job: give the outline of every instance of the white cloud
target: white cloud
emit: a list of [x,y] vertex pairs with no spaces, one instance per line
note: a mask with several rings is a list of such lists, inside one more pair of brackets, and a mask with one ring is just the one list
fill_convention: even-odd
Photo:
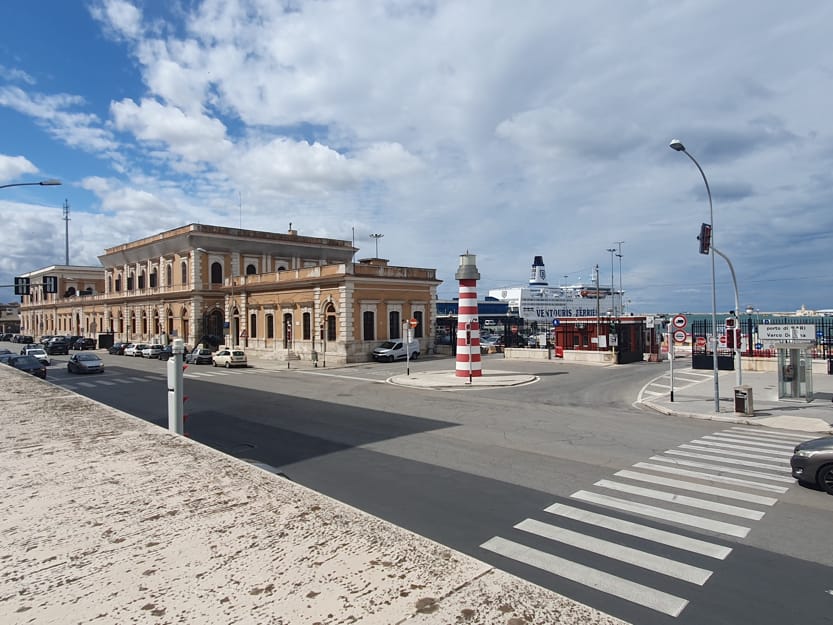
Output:
[[38,172],[38,168],[26,158],[22,156],[12,156],[0,154],[0,183],[6,183],[21,182],[17,178],[25,174],[30,174]]

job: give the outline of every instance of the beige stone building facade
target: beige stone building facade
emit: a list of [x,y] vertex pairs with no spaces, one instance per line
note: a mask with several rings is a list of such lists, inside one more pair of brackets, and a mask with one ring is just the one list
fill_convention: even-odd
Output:
[[[112,341],[165,343],[180,337],[191,347],[201,342],[242,346],[249,354],[278,359],[312,359],[313,353],[334,363],[367,361],[373,348],[385,340],[403,337],[403,324],[414,318],[417,322],[415,333],[426,348],[433,343],[437,281],[435,269],[390,266],[385,259],[352,260],[356,250],[349,241],[301,236],[294,229],[285,234],[192,224],[108,249],[99,257],[102,267],[49,266],[26,274],[33,286],[21,304],[21,330],[34,336],[66,334],[98,338],[100,345]],[[47,295],[41,285],[44,276],[57,276],[58,293]]]

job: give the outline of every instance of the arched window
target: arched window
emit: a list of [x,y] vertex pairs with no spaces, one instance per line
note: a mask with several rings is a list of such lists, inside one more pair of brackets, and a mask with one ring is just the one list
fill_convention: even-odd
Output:
[[248,275],[253,275],[257,273],[257,270],[254,264],[248,264],[246,267],[245,274]]
[[308,312],[304,312],[302,318],[302,324],[303,340],[311,340],[311,314]]
[[123,274],[120,273],[116,274],[115,283],[115,290],[116,292],[120,292],[122,288],[122,275]]
[[270,339],[274,339],[275,334],[274,331],[274,315],[270,313],[266,315],[265,323],[266,321],[266,338]]
[[222,284],[223,280],[223,268],[220,262],[215,262],[211,264],[210,279],[211,284]]
[[157,269],[153,268],[149,275],[149,288],[156,288],[158,285],[158,276]]
[[395,339],[400,338],[400,315],[399,311],[391,311],[389,314],[389,339]]
[[141,290],[145,288],[145,274],[144,270],[139,271],[138,280],[138,290]]
[[134,289],[134,276],[132,271],[128,273],[127,279],[126,290],[129,291],[133,291]]
[[365,311],[363,314],[363,340],[368,341],[375,340],[375,313],[372,311]]
[[183,286],[188,284],[188,262],[184,260],[181,263],[181,283]]
[[335,341],[337,337],[336,331],[337,327],[337,322],[336,313],[334,305],[330,303],[325,310],[327,333],[327,341]]
[[113,284],[112,275],[108,275],[107,278],[107,291],[110,292],[113,290]]
[[170,264],[166,265],[166,286],[168,287],[172,286],[172,266],[173,265]]
[[250,321],[248,330],[249,338],[257,338],[257,314],[253,312],[250,315]]

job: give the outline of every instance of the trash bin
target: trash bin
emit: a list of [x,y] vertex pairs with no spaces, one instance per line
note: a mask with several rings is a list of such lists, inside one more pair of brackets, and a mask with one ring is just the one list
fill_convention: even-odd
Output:
[[752,386],[743,385],[734,387],[734,411],[748,416],[753,416],[754,414]]

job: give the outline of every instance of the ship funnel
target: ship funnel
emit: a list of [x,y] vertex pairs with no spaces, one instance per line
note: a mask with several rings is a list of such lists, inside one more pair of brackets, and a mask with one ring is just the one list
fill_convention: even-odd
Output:
[[546,286],[549,284],[546,280],[546,272],[542,256],[535,256],[533,261],[529,284],[537,286]]

